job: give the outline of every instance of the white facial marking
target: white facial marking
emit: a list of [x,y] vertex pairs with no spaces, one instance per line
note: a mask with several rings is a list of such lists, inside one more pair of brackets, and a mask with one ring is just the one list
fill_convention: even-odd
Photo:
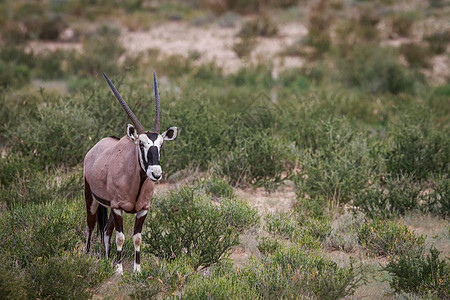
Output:
[[93,201],[91,205],[90,210],[91,215],[95,215],[97,211],[99,204],[99,202],[95,199],[93,199]]
[[123,243],[124,245],[125,238],[124,234],[121,232],[117,232],[116,235],[116,239],[117,251],[122,251]]

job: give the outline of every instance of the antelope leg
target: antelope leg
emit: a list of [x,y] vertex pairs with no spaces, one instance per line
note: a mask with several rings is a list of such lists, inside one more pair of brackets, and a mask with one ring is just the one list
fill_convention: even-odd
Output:
[[140,210],[136,215],[134,231],[133,237],[133,241],[135,249],[134,271],[140,272],[140,247],[142,239],[141,238],[141,233],[143,225],[144,222],[148,212],[148,210]]
[[123,231],[123,227],[122,210],[120,209],[112,209],[113,219],[114,217],[114,223],[116,230],[116,234],[117,256],[117,263],[116,272],[120,274],[123,274],[122,260],[122,249],[125,239],[125,237]]

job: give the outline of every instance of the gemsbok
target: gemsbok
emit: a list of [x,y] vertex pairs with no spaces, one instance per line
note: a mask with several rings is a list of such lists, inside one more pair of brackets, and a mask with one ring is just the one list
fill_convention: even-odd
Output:
[[[150,199],[153,195],[156,181],[162,179],[162,170],[160,164],[160,152],[164,141],[173,140],[177,137],[177,127],[171,127],[160,135],[160,103],[156,75],[153,71],[155,102],[155,116],[153,132],[146,131],[143,126],[122,98],[107,76],[103,74],[110,87],[134,125],[128,125],[126,135],[121,138],[111,137],[103,138],[89,150],[84,160],[85,198],[86,202],[87,218],[86,252],[89,252],[92,234],[97,221],[101,236],[104,243],[107,258],[110,254],[111,238],[114,228],[116,229],[117,263],[116,272],[123,274],[122,257],[122,249],[125,239],[123,228],[122,211],[136,214],[133,238],[135,251],[134,270],[140,272],[140,256],[141,234],[143,224],[148,212]],[[108,208],[112,209],[108,220]]]

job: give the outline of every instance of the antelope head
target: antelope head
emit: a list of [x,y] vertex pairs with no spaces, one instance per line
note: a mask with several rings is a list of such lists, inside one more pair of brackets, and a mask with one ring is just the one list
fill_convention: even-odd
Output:
[[173,140],[177,137],[177,127],[170,127],[164,132],[160,134],[160,104],[156,75],[153,71],[155,100],[155,114],[154,127],[152,132],[145,130],[143,126],[120,95],[115,87],[104,72],[103,74],[114,94],[134,125],[128,124],[127,129],[127,135],[135,144],[138,148],[139,163],[141,168],[150,179],[154,181],[159,181],[162,177],[162,169],[160,165],[160,152],[163,145],[164,141]]

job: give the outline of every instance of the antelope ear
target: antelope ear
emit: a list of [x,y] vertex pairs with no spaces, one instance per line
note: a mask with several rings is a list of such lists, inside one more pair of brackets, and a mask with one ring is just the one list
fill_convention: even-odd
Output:
[[130,124],[128,124],[127,129],[127,133],[128,137],[129,137],[134,141],[136,141],[138,139],[138,135],[136,130],[134,126]]
[[174,140],[177,136],[177,127],[171,127],[161,134],[163,138],[165,141],[169,141]]

